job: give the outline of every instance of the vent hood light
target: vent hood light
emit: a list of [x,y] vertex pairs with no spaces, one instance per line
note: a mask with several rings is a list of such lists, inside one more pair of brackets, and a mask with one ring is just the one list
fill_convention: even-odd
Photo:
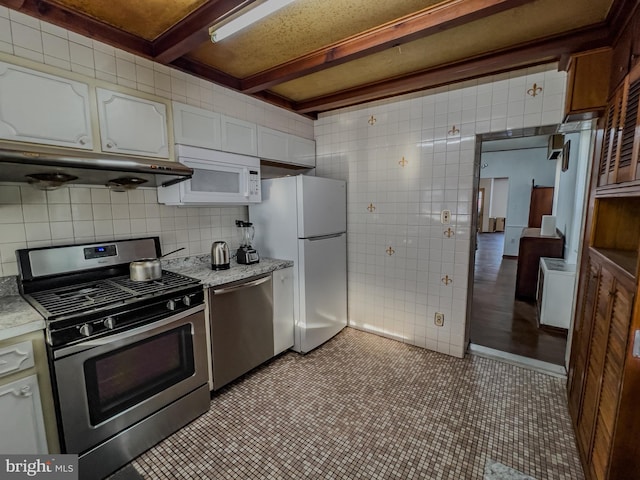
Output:
[[267,0],[256,7],[251,9],[218,28],[210,28],[210,36],[212,43],[216,43],[232,35],[267,16],[293,2],[295,0]]
[[29,184],[35,188],[41,190],[54,190],[61,187],[68,182],[79,179],[77,176],[60,173],[37,173],[35,174],[26,175]]
[[141,178],[133,177],[122,177],[111,180],[107,182],[105,186],[109,187],[111,191],[118,192],[125,192],[129,190],[135,189],[145,183],[147,183],[147,180]]

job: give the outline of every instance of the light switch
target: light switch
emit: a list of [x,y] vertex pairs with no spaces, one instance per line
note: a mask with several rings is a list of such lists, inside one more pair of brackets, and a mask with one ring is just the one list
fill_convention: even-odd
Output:
[[442,210],[441,215],[441,223],[444,224],[450,224],[451,218],[451,214],[450,210]]

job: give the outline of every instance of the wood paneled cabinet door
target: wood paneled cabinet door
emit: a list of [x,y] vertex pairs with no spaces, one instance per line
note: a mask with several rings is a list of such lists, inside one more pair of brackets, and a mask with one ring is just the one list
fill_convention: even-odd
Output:
[[635,284],[628,274],[609,264],[592,251],[589,256],[589,278],[586,285],[580,322],[576,327],[573,343],[575,350],[570,368],[569,403],[576,429],[578,443],[588,479],[593,480],[613,479],[609,474],[617,424],[620,420],[619,403],[627,349]]
[[605,130],[599,168],[600,168],[598,186],[602,186],[622,183],[640,179],[640,170],[638,166],[640,159],[640,119],[638,115],[640,100],[640,66],[636,66],[615,92],[607,106]]

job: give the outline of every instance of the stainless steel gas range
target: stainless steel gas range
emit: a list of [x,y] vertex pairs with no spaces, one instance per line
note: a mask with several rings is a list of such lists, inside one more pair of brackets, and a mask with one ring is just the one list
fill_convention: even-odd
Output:
[[208,381],[203,288],[196,279],[165,271],[159,281],[139,282],[130,280],[128,266],[131,261],[160,257],[160,243],[157,237],[130,240],[18,250],[19,286],[22,296],[42,314],[46,321],[46,332],[62,452],[79,454],[80,478],[102,478],[208,410],[210,401]]

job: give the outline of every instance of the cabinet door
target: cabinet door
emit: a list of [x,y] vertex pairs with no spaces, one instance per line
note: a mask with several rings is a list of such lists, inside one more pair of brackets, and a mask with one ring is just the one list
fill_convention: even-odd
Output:
[[288,134],[267,128],[262,126],[257,126],[258,142],[258,156],[262,159],[274,160],[284,162],[289,162]]
[[575,424],[577,422],[581,406],[587,362],[589,357],[589,349],[595,311],[596,297],[600,279],[600,267],[590,256],[587,260],[587,264],[585,269],[588,273],[579,301],[576,319],[574,323],[573,337],[568,377],[568,392],[569,410]]
[[25,378],[0,386],[0,429],[0,451],[4,454],[44,454],[48,453],[41,403],[36,375],[32,375]]
[[221,137],[220,114],[199,108],[175,102],[173,102],[173,115],[175,142],[179,144],[194,146],[219,150],[221,147]]
[[273,322],[274,344],[274,356],[294,346],[294,307],[293,276],[294,274],[292,266],[287,268],[273,271]]
[[10,140],[84,149],[89,150],[93,148],[92,137],[89,92],[88,85],[5,63],[0,62],[0,138]]
[[622,131],[621,127],[624,123],[624,119],[626,96],[628,84],[626,80],[621,87],[616,92],[607,106],[606,115],[606,119],[603,143],[599,167],[599,178],[598,185],[601,186],[612,184],[616,182],[617,168],[620,151],[621,137]]
[[258,151],[257,146],[257,128],[255,124],[230,117],[225,115],[221,115],[221,130],[222,150],[230,152],[256,156]]
[[291,135],[289,137],[289,154],[291,163],[298,165],[306,166],[312,168],[316,167],[316,160],[315,141]]
[[167,117],[165,104],[99,88],[96,88],[102,150],[106,152],[129,154],[162,158],[167,158],[169,155],[167,129]]

